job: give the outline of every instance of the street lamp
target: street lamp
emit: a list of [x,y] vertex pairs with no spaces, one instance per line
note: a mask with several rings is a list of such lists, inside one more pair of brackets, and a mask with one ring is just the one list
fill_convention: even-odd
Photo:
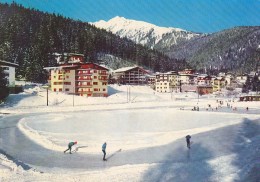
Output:
[[74,100],[75,90],[73,86],[73,88],[73,108],[74,106]]
[[47,85],[43,85],[45,86],[41,86],[47,90],[47,107],[48,105],[48,90],[49,86]]

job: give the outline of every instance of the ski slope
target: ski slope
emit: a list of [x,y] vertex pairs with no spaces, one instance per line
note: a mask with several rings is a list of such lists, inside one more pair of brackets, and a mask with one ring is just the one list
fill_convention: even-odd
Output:
[[[236,96],[224,93],[220,96],[211,95],[199,97],[193,93],[156,93],[148,87],[142,86],[131,87],[131,99],[127,101],[126,86],[113,85],[109,87],[110,96],[106,98],[89,98],[53,93],[49,91],[49,107],[46,106],[46,90],[36,86],[26,90],[26,92],[16,95],[10,95],[5,104],[1,105],[0,113],[9,113],[1,116],[0,121],[0,177],[0,181],[65,181],[116,181],[256,181],[260,179],[259,174],[260,164],[259,155],[260,103],[254,102],[237,102]],[[63,153],[69,141],[78,141],[78,150],[71,155]],[[108,161],[103,163],[102,158],[101,146],[105,141],[108,143],[107,150]],[[186,134],[191,134],[193,143],[190,151],[186,147],[185,138]],[[194,106],[199,107],[199,111],[192,111]],[[225,103],[219,106],[219,100]],[[233,108],[227,107],[226,103],[230,104]],[[249,111],[246,111],[245,107],[249,107]]]

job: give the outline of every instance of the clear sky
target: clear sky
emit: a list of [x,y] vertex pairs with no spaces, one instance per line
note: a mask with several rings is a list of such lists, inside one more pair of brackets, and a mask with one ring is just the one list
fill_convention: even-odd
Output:
[[145,21],[160,26],[181,28],[190,31],[208,33],[215,32],[237,26],[260,26],[260,0],[0,0],[0,2],[6,2],[10,3],[14,1],[27,7],[38,9],[44,11],[58,13],[70,18],[77,19],[88,22],[93,22],[101,20],[108,20],[116,16],[121,16],[130,19]]

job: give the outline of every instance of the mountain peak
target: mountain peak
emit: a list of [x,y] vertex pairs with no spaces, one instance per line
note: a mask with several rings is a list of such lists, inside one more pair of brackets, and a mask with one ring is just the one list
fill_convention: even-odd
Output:
[[126,18],[119,16],[115,16],[115,17],[109,20],[110,21],[117,21],[126,20]]
[[145,45],[149,47],[154,48],[158,43],[163,44],[167,44],[167,47],[175,44],[179,41],[187,40],[193,37],[199,35],[194,33],[183,30],[178,28],[166,27],[160,27],[153,24],[147,22],[128,19],[127,19],[123,17],[117,16],[107,21],[103,21],[103,20],[93,23],[96,27],[105,29],[121,37],[126,37],[139,44]]

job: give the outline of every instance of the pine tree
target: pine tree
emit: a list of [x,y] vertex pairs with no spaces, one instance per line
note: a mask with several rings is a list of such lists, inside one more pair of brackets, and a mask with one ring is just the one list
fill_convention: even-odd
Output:
[[0,3],[0,59],[19,64],[19,68],[17,70],[17,74],[31,81],[40,82],[45,82],[46,74],[43,70],[44,67],[53,66],[51,54],[56,53],[63,54],[67,52],[83,53],[85,57],[85,61],[92,62],[98,62],[97,58],[99,54],[111,54],[128,61],[132,64],[136,64],[154,69],[154,71],[163,70],[170,70],[177,66],[176,59],[170,59],[166,56],[156,51],[135,43],[125,38],[121,38],[118,36],[89,24],[63,17],[60,15],[44,13],[33,9],[27,9],[14,3],[10,5]]
[[1,102],[4,98],[8,96],[7,80],[6,80],[4,71],[2,67],[0,67],[0,104]]

